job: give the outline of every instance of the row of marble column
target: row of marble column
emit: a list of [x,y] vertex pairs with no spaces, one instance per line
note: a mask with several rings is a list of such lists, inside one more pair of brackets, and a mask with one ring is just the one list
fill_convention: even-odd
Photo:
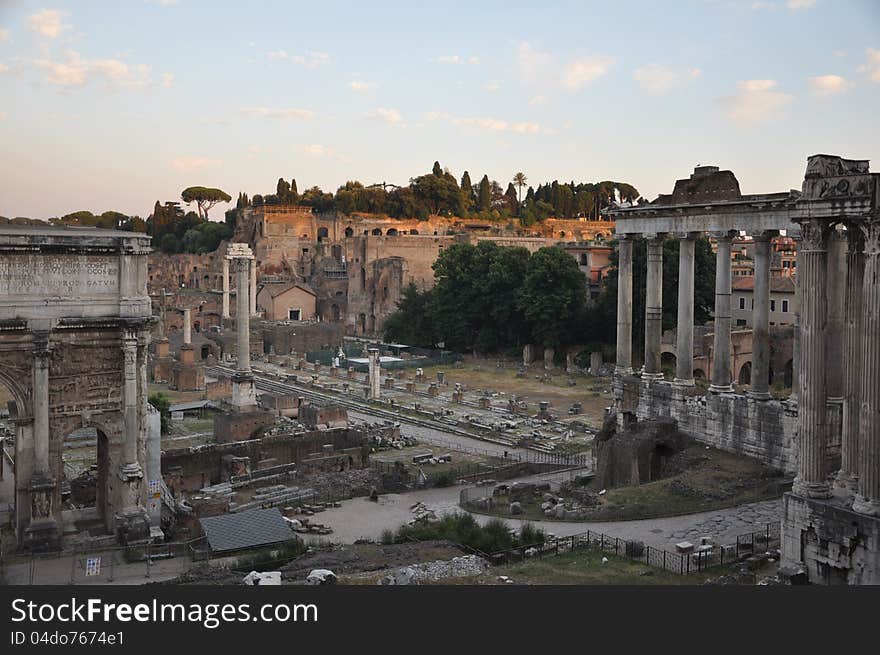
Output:
[[[713,233],[717,245],[715,307],[715,329],[710,392],[733,392],[731,365],[731,247],[735,232]],[[755,299],[751,395],[757,399],[768,399],[770,366],[769,347],[769,318],[770,244],[774,232],[755,233]],[[693,386],[694,294],[695,240],[699,233],[690,232],[679,236],[679,261],[675,383],[684,386]],[[661,361],[663,246],[666,234],[647,235],[647,262],[644,365],[641,372],[643,379],[662,379]],[[632,252],[634,235],[619,235],[617,365],[618,374],[632,374]]]
[[[829,295],[827,282],[831,273],[829,250],[833,243],[834,227],[830,222],[813,219],[801,223],[802,239],[798,253],[799,289],[801,296],[800,340],[799,349],[801,382],[798,404],[799,460],[793,491],[801,496],[818,499],[831,498],[835,486],[851,494],[853,511],[872,516],[880,516],[880,219],[845,223],[847,242],[844,288],[832,290],[843,296],[843,361],[829,361],[827,349],[827,332],[832,329],[834,297]],[[828,441],[827,399],[829,386],[839,381],[842,386],[843,415],[841,441],[841,467],[833,481],[828,468]]]
[[[245,277],[245,286],[242,287],[239,280],[237,288],[241,289],[249,287],[249,303],[246,307],[246,311],[252,316],[256,314],[257,273],[255,260],[244,260],[250,262],[249,269],[249,275]],[[226,319],[230,318],[230,257],[224,257],[223,262],[222,285],[222,318]]]
[[[846,224],[847,249],[844,267],[829,266],[829,244],[840,244],[831,221],[810,220],[802,222],[802,238],[798,249],[797,280],[800,314],[795,343],[796,380],[793,384],[792,400],[798,402],[798,469],[794,493],[811,498],[830,498],[833,484],[853,494],[853,510],[880,517],[880,219]],[[756,400],[769,400],[770,349],[769,344],[770,267],[772,230],[752,234],[755,249],[753,343],[750,396]],[[715,306],[715,328],[710,393],[733,391],[731,367],[731,245],[736,232],[712,233],[717,244]],[[662,283],[664,234],[648,235],[643,380],[661,379]],[[675,384],[693,386],[694,233],[680,234],[679,279]],[[632,339],[633,235],[619,235],[618,293],[617,374],[632,374]],[[828,400],[842,401],[841,468],[832,484],[828,463]],[[843,361],[835,361],[834,344],[842,341]],[[844,273],[844,281],[835,277],[835,271]]]

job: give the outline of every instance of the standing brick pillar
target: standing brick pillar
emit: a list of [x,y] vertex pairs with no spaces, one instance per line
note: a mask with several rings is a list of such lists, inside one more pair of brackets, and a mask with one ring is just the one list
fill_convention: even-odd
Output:
[[826,291],[827,246],[830,225],[817,219],[801,221],[802,242],[798,255],[798,273],[802,289],[800,324],[800,395],[798,401],[798,429],[799,447],[798,470],[793,487],[794,494],[809,498],[829,498],[831,493],[827,478],[826,450],[827,444],[827,419],[825,369],[827,305]]

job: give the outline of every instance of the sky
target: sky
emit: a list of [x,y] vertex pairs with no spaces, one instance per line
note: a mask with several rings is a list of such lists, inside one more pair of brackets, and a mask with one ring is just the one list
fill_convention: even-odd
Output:
[[[651,200],[701,164],[733,170],[745,194],[799,189],[808,155],[822,152],[875,161],[873,170],[880,171],[880,0],[696,0],[593,2],[331,2],[168,0],[0,0],[0,215],[45,218],[84,209],[98,213],[110,209],[147,217],[155,201],[178,200],[181,189],[193,185],[220,187],[232,196],[273,193],[278,177],[295,178],[300,191],[315,184],[332,191],[350,180],[406,184],[411,177],[429,172],[435,159],[459,178],[465,169],[476,182],[485,172],[504,186],[520,170],[530,182],[624,180]],[[211,217],[222,218],[222,204]]]

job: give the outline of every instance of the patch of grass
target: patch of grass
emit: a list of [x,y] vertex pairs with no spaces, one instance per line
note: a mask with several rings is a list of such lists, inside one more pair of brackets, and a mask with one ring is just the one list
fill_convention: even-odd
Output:
[[[394,542],[448,540],[486,554],[490,554],[510,549],[522,545],[530,545],[545,540],[543,531],[527,523],[523,525],[518,535],[512,535],[506,523],[500,519],[493,519],[481,526],[472,515],[463,512],[445,516],[436,522],[400,526],[394,538]],[[383,544],[385,536],[383,532]]]

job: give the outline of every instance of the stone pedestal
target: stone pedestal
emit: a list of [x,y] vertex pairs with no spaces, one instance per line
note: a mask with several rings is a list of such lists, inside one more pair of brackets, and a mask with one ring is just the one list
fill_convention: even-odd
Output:
[[866,516],[853,511],[846,506],[848,496],[842,489],[834,497],[827,499],[804,498],[793,493],[785,494],[783,504],[781,568],[787,571],[804,570],[810,583],[825,584],[880,585],[880,517]]
[[231,404],[239,411],[247,411],[256,406],[256,391],[253,376],[248,373],[236,372],[232,378],[232,395]]

